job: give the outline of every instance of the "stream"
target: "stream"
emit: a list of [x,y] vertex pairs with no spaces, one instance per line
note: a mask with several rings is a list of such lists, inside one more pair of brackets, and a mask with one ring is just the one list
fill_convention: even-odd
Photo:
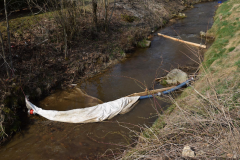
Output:
[[[78,86],[83,92],[75,89],[63,91],[58,91],[37,104],[44,109],[65,110],[88,107],[104,102],[115,100],[133,93],[144,91],[146,88],[151,89],[162,88],[163,86],[154,82],[154,79],[166,75],[166,70],[169,71],[180,66],[193,66],[197,67],[199,65],[195,61],[199,61],[195,54],[199,52],[203,53],[207,50],[200,50],[172,40],[157,36],[158,32],[175,37],[179,36],[184,40],[197,43],[206,43],[199,36],[199,31],[205,31],[212,26],[214,13],[216,9],[217,2],[211,2],[196,4],[193,9],[184,11],[188,18],[177,20],[177,22],[169,25],[157,31],[152,39],[152,43],[150,48],[142,49],[138,49],[122,62],[115,65],[102,74],[98,75],[79,85]],[[150,127],[157,118],[157,113],[165,109],[170,105],[166,98],[161,98],[161,100],[151,99],[142,100],[128,113],[123,115],[119,115],[110,120],[98,123],[80,124],[73,124],[53,122],[38,116],[32,116],[29,120],[29,125],[24,129],[18,133],[6,144],[0,147],[0,152],[1,160],[26,159],[32,160],[37,159],[105,159],[115,151],[116,156],[126,149],[124,146],[133,146],[137,139],[135,131],[139,132],[144,127]],[[85,91],[89,96],[84,96]],[[99,99],[93,99],[90,96],[95,97]]]

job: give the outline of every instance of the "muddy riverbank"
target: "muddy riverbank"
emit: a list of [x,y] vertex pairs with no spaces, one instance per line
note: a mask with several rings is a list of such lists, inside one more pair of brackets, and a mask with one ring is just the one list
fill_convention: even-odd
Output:
[[[1,147],[0,153],[6,159],[37,159],[58,158],[72,159],[83,158],[96,159],[97,157],[106,158],[112,154],[111,149],[117,154],[122,153],[123,150],[133,145],[137,137],[135,130],[140,131],[142,127],[151,126],[157,117],[156,113],[167,107],[167,103],[164,99],[151,101],[151,100],[140,101],[132,111],[125,115],[118,116],[109,121],[101,123],[87,124],[70,124],[54,122],[49,121],[37,116],[28,118],[30,125],[27,125],[25,129],[13,137],[11,141]],[[199,59],[191,53],[192,50],[199,51],[195,48],[188,49],[184,44],[165,39],[162,37],[154,36],[152,40],[152,46],[147,49],[138,49],[125,60],[112,67],[103,74],[92,78],[78,86],[90,95],[98,98],[104,102],[116,99],[129,94],[151,88],[160,88],[164,86],[152,83],[156,77],[160,77],[165,74],[164,70],[168,70],[182,66],[198,66],[188,56],[195,60]],[[214,13],[217,2],[211,2],[209,3],[203,3],[196,5],[194,9],[186,11],[187,19],[178,20],[175,24],[158,31],[161,33],[176,37],[178,33],[184,40],[200,43],[205,43],[199,36],[200,30],[206,30],[211,26]],[[56,92],[37,104],[42,108],[49,109],[64,110],[82,107],[87,103],[82,101],[78,93],[74,89],[61,92]],[[138,83],[128,77],[141,81],[144,85]],[[155,108],[153,104],[156,102],[160,104]],[[101,155],[108,149],[105,155]]]
[[[110,23],[108,32],[101,31],[92,33],[91,13],[87,12],[80,26],[80,31],[81,39],[77,39],[73,41],[69,41],[68,58],[64,58],[64,48],[62,36],[56,33],[60,32],[53,18],[55,14],[46,13],[18,18],[10,20],[11,36],[11,48],[13,60],[14,74],[10,70],[10,76],[7,77],[4,65],[1,66],[0,74],[1,76],[0,98],[3,127],[8,136],[2,132],[1,142],[5,141],[14,133],[21,129],[22,119],[21,115],[26,116],[25,112],[24,95],[30,95],[31,101],[38,101],[58,89],[62,89],[71,88],[71,84],[86,80],[94,75],[98,74],[107,68],[117,63],[130,53],[130,54],[139,41],[146,38],[153,30],[165,25],[170,18],[174,15],[189,7],[194,3],[201,2],[197,0],[189,1],[185,3],[179,0],[171,1],[160,0],[153,3],[147,3],[148,10],[138,3],[128,3],[123,1],[116,4],[112,17],[112,22]],[[6,40],[6,30],[5,23],[3,20],[0,29],[3,35],[4,40]],[[134,21],[129,22],[127,17],[135,17]],[[100,27],[103,22],[101,18],[99,21]],[[7,58],[10,58],[6,48]],[[115,7],[111,3],[110,8]],[[2,58],[0,63],[3,64]]]

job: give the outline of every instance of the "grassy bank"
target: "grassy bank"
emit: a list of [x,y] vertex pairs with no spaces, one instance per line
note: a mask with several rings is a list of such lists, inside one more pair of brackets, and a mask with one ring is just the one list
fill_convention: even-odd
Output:
[[[155,123],[152,128],[148,129],[141,133],[137,146],[124,154],[123,159],[129,159],[146,158],[150,159],[167,158],[173,158],[182,157],[183,147],[188,145],[194,153],[195,158],[240,158],[240,120],[240,82],[239,78],[240,74],[240,13],[240,0],[229,0],[220,5],[214,18],[214,24],[207,34],[215,37],[215,41],[205,54],[203,62],[199,65],[200,70],[196,78],[196,82],[185,89],[181,96],[175,100],[171,97],[169,97],[173,104]],[[194,53],[200,60],[202,56]]]

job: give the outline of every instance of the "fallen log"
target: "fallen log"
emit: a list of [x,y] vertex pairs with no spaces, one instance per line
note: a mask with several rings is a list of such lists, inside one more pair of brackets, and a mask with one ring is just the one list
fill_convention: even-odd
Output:
[[126,97],[138,96],[142,96],[154,94],[160,92],[161,92],[172,89],[173,88],[177,86],[171,86],[173,87],[161,88],[162,89],[148,90],[143,92],[135,93],[129,95]]
[[206,48],[206,45],[199,44],[191,42],[186,41],[176,38],[169,36],[159,33],[158,34],[159,36],[163,36],[163,37],[167,38],[180,42],[195,46],[197,47]]

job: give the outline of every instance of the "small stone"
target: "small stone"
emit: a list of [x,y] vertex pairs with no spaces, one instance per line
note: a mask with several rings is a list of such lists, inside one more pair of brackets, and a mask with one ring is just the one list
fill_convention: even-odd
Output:
[[146,44],[145,42],[146,47],[150,47],[151,43],[151,41],[147,40],[146,39]]
[[151,41],[147,40],[143,40],[139,42],[138,42],[137,46],[143,48],[150,47],[151,43]]
[[195,157],[195,152],[192,150],[190,146],[184,146],[182,153],[182,156],[185,157],[193,157],[191,158]]
[[186,16],[186,14],[184,13],[179,13],[178,16],[178,18],[185,18]]
[[188,78],[188,77],[187,73],[186,73],[179,69],[174,69],[168,73],[166,77],[166,82],[169,84],[174,84],[181,83],[185,82]]
[[206,37],[206,32],[202,31],[200,31],[200,36]]

